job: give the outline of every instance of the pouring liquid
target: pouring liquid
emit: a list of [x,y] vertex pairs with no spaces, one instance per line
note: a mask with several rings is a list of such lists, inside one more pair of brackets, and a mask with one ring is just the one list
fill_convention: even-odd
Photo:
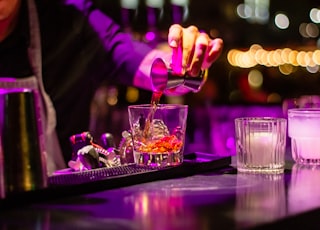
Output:
[[151,125],[153,121],[154,115],[156,111],[158,105],[160,101],[161,97],[163,93],[163,92],[154,91],[152,95],[150,106],[150,111],[146,119],[145,128],[144,126],[143,135],[145,139],[148,139],[152,134],[152,132]]
[[[145,150],[142,148],[135,153],[135,159],[137,159],[138,164],[160,167],[163,166],[174,165],[178,165],[182,163],[182,158],[180,152],[180,147],[171,149],[170,152],[161,152],[149,150]],[[152,146],[156,141],[159,145],[160,141],[168,147],[167,143],[175,143],[171,140],[176,139],[176,135],[170,135],[163,138],[157,140],[153,140],[153,137],[157,136],[157,131],[154,130],[154,115],[158,107],[163,92],[159,91],[154,91],[152,95],[150,106],[150,110],[147,116],[147,118],[143,119],[145,124],[143,128],[142,127],[143,132],[144,146]],[[178,141],[181,145],[182,145],[182,141]]]

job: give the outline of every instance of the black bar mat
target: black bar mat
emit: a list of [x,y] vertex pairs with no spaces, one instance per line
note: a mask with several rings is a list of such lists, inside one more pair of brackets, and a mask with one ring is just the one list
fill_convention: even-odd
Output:
[[48,188],[34,191],[17,194],[8,194],[5,199],[0,200],[0,209],[8,205],[21,204],[33,202],[39,202],[76,195],[79,195],[127,186],[148,182],[167,179],[179,178],[207,172],[213,172],[220,169],[228,167],[231,163],[231,156],[218,156],[213,154],[201,153],[193,153],[185,155],[183,163],[179,166],[161,167],[155,167],[141,166],[134,164],[125,165],[111,168],[102,168],[80,172],[68,172],[68,169],[63,173],[56,174],[48,178]]

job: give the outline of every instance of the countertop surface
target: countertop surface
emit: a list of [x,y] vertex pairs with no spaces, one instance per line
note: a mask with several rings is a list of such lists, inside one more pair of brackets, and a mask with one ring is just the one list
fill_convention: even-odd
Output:
[[317,229],[320,225],[320,166],[301,166],[289,163],[284,174],[245,174],[237,173],[236,169],[232,166],[210,172],[177,178],[171,178],[125,186],[94,192],[45,200],[2,208],[0,212],[0,229],[168,229],[272,229],[276,227],[290,227],[310,229]]

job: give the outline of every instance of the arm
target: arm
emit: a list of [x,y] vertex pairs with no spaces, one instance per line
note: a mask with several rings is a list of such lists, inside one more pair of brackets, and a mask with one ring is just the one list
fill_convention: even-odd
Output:
[[[221,39],[210,39],[206,33],[199,31],[197,27],[193,26],[185,28],[176,24],[170,27],[168,35],[168,46],[164,49],[148,50],[145,44],[140,44],[130,41],[128,34],[123,33],[118,26],[98,9],[93,8],[89,11],[88,18],[89,22],[103,43],[104,48],[109,57],[111,57],[107,71],[117,78],[121,83],[132,84],[137,87],[150,90],[152,89],[150,78],[150,70],[153,60],[158,57],[165,58],[171,62],[171,67],[174,73],[178,75],[182,75],[188,72],[188,75],[197,76],[201,70],[208,69],[211,65],[218,57],[222,50],[223,43]],[[176,94],[186,93],[185,90],[180,91],[179,87],[171,93]]]

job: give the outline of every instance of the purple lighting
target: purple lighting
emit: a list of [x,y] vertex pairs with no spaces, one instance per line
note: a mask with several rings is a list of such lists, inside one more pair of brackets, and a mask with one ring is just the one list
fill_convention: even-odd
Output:
[[205,152],[222,155],[235,155],[236,151],[235,146],[235,134],[234,119],[238,117],[251,116],[284,117],[281,106],[213,106],[209,108],[197,108],[190,111],[190,115],[193,121],[188,123],[187,131],[194,130],[188,135],[189,139],[187,143],[186,152],[200,151]]
[[145,34],[145,39],[148,41],[154,41],[156,37],[156,34],[154,32],[150,31]]

